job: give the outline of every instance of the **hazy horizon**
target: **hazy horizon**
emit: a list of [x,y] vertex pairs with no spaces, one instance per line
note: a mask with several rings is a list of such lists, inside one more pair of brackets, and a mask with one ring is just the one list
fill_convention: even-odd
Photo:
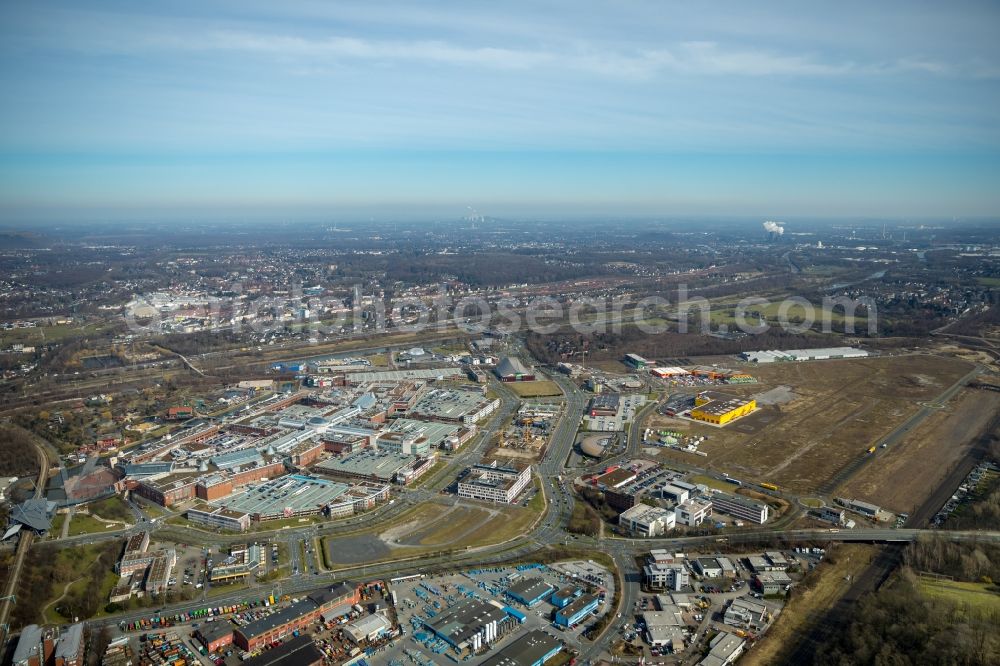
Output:
[[793,3],[686,5],[655,3],[463,3],[459,9],[443,3],[174,3],[154,6],[108,1],[95,3],[41,2],[0,8],[0,77],[7,101],[0,111],[0,221],[10,224],[128,219],[364,219],[449,220],[470,214],[519,219],[643,218],[701,216],[915,219],[994,218],[1000,210],[1000,125],[1000,52],[995,35],[1000,9],[995,3],[842,3],[824,8]]

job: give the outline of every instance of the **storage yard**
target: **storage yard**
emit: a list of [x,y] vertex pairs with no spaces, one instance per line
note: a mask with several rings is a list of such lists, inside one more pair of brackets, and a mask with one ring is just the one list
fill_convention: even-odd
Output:
[[[453,575],[429,577],[416,576],[390,584],[397,600],[396,609],[400,625],[407,629],[406,639],[371,662],[377,664],[402,662],[415,653],[438,664],[455,661],[456,645],[471,643],[474,624],[470,619],[495,612],[498,626],[496,649],[485,655],[471,658],[469,663],[476,664],[489,659],[499,650],[532,631],[542,631],[572,649],[580,646],[580,633],[603,613],[614,594],[614,576],[592,562],[578,561],[543,565],[527,565],[469,570]],[[566,627],[558,623],[556,616],[561,607],[550,601],[554,592],[572,588],[572,600],[590,593],[594,598],[594,605],[582,615],[580,621]]]

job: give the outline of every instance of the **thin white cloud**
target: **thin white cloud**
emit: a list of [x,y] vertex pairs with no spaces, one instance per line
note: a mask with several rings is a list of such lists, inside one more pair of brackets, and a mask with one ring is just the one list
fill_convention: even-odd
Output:
[[510,70],[544,68],[580,71],[605,76],[648,78],[667,72],[702,75],[781,76],[825,76],[843,74],[855,68],[851,63],[825,63],[804,55],[787,55],[747,49],[727,49],[714,42],[681,42],[673,47],[627,52],[592,47],[562,50],[541,50],[526,48],[472,47],[435,40],[408,41],[404,40],[377,40],[339,36],[317,38],[239,31],[215,31],[198,40],[170,41],[178,47],[260,54],[283,59],[309,59],[315,62],[353,60],[361,60],[408,63],[416,62]]

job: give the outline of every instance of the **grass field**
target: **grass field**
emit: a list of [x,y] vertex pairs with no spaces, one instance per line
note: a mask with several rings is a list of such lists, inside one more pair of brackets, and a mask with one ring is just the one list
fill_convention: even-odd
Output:
[[463,539],[462,545],[473,548],[504,542],[526,533],[541,511],[533,510],[529,503],[529,507],[504,507],[502,511]]
[[61,536],[61,530],[66,518],[66,514],[57,514],[52,517],[51,528],[48,533],[50,538],[55,538]]
[[404,557],[415,557],[446,550],[457,551],[504,542],[525,534],[542,513],[545,504],[540,500],[529,502],[527,507],[468,502],[456,505],[427,501],[384,522],[367,529],[323,539],[325,558],[333,567],[365,561],[372,562]]
[[112,520],[126,522],[132,522],[134,517],[132,513],[121,497],[116,495],[87,505],[92,515],[96,515],[106,520]]
[[525,398],[558,396],[562,394],[558,384],[550,380],[538,380],[530,382],[511,382],[506,384],[507,388],[514,392],[518,397]]
[[122,524],[103,523],[90,516],[84,514],[76,513],[72,518],[68,533],[69,536],[74,536],[86,534],[91,534],[109,531],[123,528]]
[[165,508],[151,502],[143,502],[138,505],[143,513],[152,518],[161,518],[170,515],[171,512]]
[[836,548],[836,563],[823,562],[807,576],[816,578],[814,584],[806,590],[801,586],[796,587],[792,597],[773,625],[764,636],[740,661],[741,666],[762,666],[777,662],[782,649],[792,644],[805,629],[811,617],[832,607],[850,587],[851,583],[846,577],[853,577],[865,569],[878,550],[876,546],[861,544],[847,544]]
[[6,330],[0,333],[0,347],[6,347],[16,343],[20,343],[28,345],[37,344],[43,344],[47,342],[58,342],[70,337],[96,334],[108,328],[106,324],[93,323],[81,326],[71,325],[58,325]]
[[963,582],[940,580],[921,577],[917,579],[920,593],[931,598],[951,602],[963,607],[967,607],[974,613],[983,615],[1000,612],[1000,588],[995,584]]
[[705,475],[696,475],[690,478],[690,482],[696,484],[703,484],[709,487],[724,491],[731,493],[736,490],[737,486]]
[[[707,437],[698,449],[707,453],[707,466],[746,481],[769,482],[798,493],[813,492],[849,462],[866,454],[866,450],[963,376],[974,366],[958,359],[925,355],[904,356],[760,365],[751,371],[758,380],[756,385],[727,386],[718,390],[735,395],[749,396],[780,386],[790,387],[794,399],[779,405],[765,406],[754,414],[722,428],[691,424],[684,432]],[[932,441],[922,460],[929,462],[949,446],[948,441]],[[690,463],[690,456],[664,448],[659,455],[664,459]]]

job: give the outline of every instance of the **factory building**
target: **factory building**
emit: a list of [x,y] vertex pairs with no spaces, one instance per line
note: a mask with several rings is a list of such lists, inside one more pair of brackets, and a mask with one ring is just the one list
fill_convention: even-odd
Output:
[[540,630],[533,630],[519,637],[513,642],[483,662],[480,666],[542,666],[562,650],[562,642]]
[[863,358],[869,356],[868,351],[850,347],[838,347],[834,348],[803,349],[782,351],[774,350],[744,352],[739,355],[742,360],[753,363],[790,362],[795,361],[821,360],[854,358]]
[[506,503],[512,503],[531,482],[531,470],[529,466],[513,462],[501,462],[494,460],[473,465],[458,483],[458,496],[467,498]]
[[208,652],[214,652],[232,644],[234,635],[233,626],[227,622],[217,622],[209,623],[205,622],[200,624],[199,628],[197,629],[196,636]]
[[363,645],[377,641],[382,637],[388,634],[392,627],[392,624],[384,615],[376,614],[365,616],[344,625],[343,630],[346,636],[356,645]]
[[530,608],[536,605],[545,599],[552,592],[553,587],[541,579],[532,577],[519,580],[511,584],[506,591],[507,596],[524,605]]
[[739,597],[734,599],[726,609],[724,615],[724,623],[730,626],[758,628],[766,623],[767,607],[762,603],[746,597]]
[[394,483],[405,485],[413,481],[431,468],[435,460],[435,454],[424,457],[402,454],[396,454],[385,451],[363,449],[339,458],[330,459],[318,464],[315,468],[337,477],[384,483]]
[[265,644],[274,642],[293,632],[304,628],[319,618],[322,613],[340,605],[357,603],[360,599],[360,589],[355,585],[342,583],[330,589],[313,593],[270,615],[262,617],[236,629],[234,635],[234,644],[247,651],[255,650]]
[[675,606],[668,605],[665,610],[641,613],[647,639],[650,645],[656,647],[670,646],[671,651],[675,654],[682,652],[684,648],[684,642],[683,623],[680,609]]
[[711,640],[709,653],[698,664],[698,666],[727,666],[734,663],[742,655],[745,644],[745,640],[737,635],[724,632],[720,632]]
[[324,654],[316,645],[311,636],[298,636],[244,662],[244,666],[318,666],[324,662]]
[[763,525],[767,521],[769,514],[769,508],[766,504],[754,501],[741,497],[721,493],[717,493],[712,496],[713,509],[731,516]]
[[791,580],[789,576],[782,571],[769,571],[755,574],[754,581],[759,590],[765,595],[779,594],[783,593],[786,587],[791,584]]
[[753,412],[756,408],[756,401],[751,398],[734,397],[719,393],[706,391],[696,396],[695,407],[690,411],[691,418],[718,425],[723,425],[735,419]]
[[716,557],[701,557],[694,560],[694,566],[697,571],[702,577],[711,578],[717,578],[723,576],[723,569],[721,564]]
[[436,617],[424,622],[425,626],[460,653],[467,654],[475,654],[496,641],[507,631],[513,628],[517,621],[500,607],[474,598],[468,598],[462,600]]
[[571,585],[562,588],[553,593],[549,600],[555,607],[560,609],[566,606],[582,594],[582,589],[576,586]]
[[220,474],[214,474],[200,479],[195,486],[195,493],[197,498],[207,501],[213,501],[230,495],[233,491],[233,483],[231,479],[225,477]]
[[630,532],[645,537],[654,537],[662,535],[676,526],[676,515],[674,511],[658,507],[649,506],[644,504],[638,504],[619,515],[618,524]]
[[287,452],[291,463],[298,467],[303,467],[311,464],[317,460],[324,451],[325,447],[324,443],[320,440],[313,440],[309,439],[297,444]]
[[585,593],[563,608],[559,609],[555,612],[554,620],[556,624],[565,627],[569,627],[577,624],[583,620],[586,616],[596,610],[599,605],[599,601],[596,596]]

